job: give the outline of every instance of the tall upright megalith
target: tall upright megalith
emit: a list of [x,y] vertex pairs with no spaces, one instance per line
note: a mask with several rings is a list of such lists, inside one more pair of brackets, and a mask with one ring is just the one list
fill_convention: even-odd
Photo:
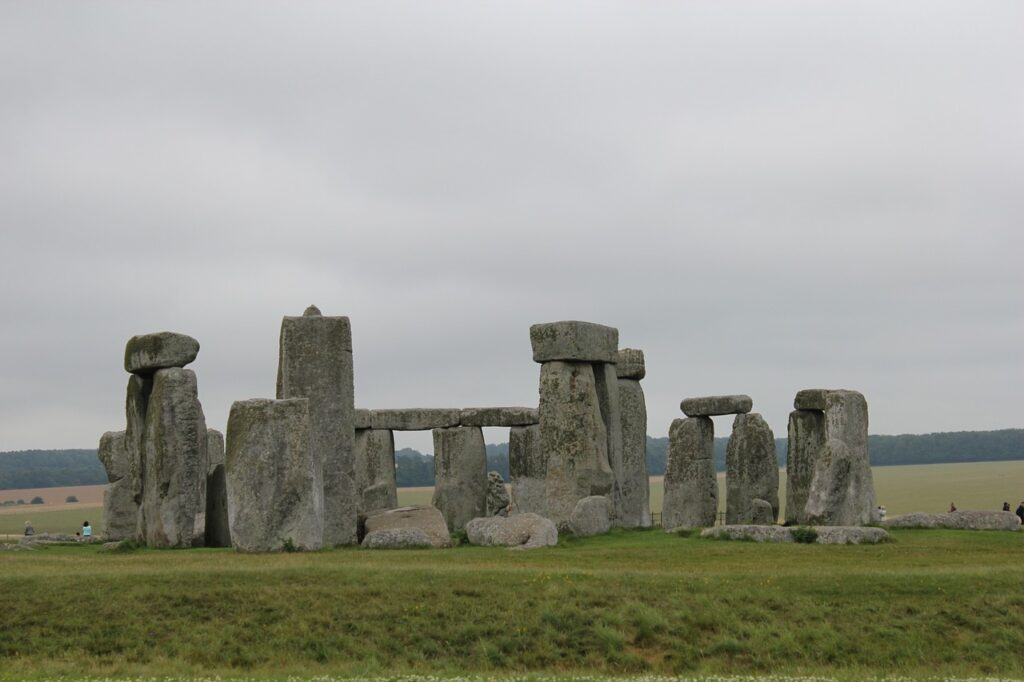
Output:
[[662,515],[662,527],[668,531],[678,528],[708,527],[715,524],[718,507],[718,487],[714,459],[714,425],[709,417],[700,416],[674,420],[670,427],[666,467],[664,479],[664,495]]
[[726,520],[728,524],[748,524],[753,522],[755,517],[755,499],[770,503],[772,524],[778,519],[779,509],[778,489],[779,485],[778,461],[775,449],[774,436],[770,428],[759,413],[746,413],[736,415],[727,447],[726,456]]
[[469,520],[485,515],[488,484],[485,444],[481,427],[456,426],[433,429],[435,482],[432,504],[442,512],[449,530],[453,532],[462,529]]
[[108,541],[115,541],[136,538],[138,526],[139,502],[138,496],[139,484],[135,477],[126,442],[124,431],[103,433],[98,450],[98,456],[106,471],[109,483],[104,492],[103,513],[105,536]]
[[208,429],[208,459],[205,525],[205,547],[231,547],[227,501],[225,462],[225,439],[222,433],[213,429]]
[[534,513],[543,516],[546,512],[546,464],[541,446],[541,435],[539,423],[527,426],[515,426],[510,428],[509,437],[509,467],[511,483],[511,502],[513,513]]
[[314,306],[310,306],[301,317],[284,317],[282,321],[276,395],[278,399],[305,398],[309,400],[310,439],[314,457],[318,460],[323,475],[324,543],[328,547],[356,543],[357,493],[354,478],[354,386],[351,327],[349,317],[325,316]]
[[626,528],[651,527],[651,518],[649,495],[649,479],[646,460],[647,418],[645,398],[639,381],[645,377],[645,365],[643,351],[634,349],[623,349],[618,352],[618,359],[615,367],[621,416],[621,436],[622,446],[619,507],[617,517],[618,525]]
[[803,523],[805,518],[804,514],[814,470],[814,460],[824,443],[824,412],[814,410],[794,410],[789,414],[788,429],[786,475],[786,492],[785,519],[787,524],[792,525]]
[[393,509],[398,507],[395,462],[394,436],[392,430],[364,428],[355,430],[355,482],[359,495],[359,514],[385,509]]

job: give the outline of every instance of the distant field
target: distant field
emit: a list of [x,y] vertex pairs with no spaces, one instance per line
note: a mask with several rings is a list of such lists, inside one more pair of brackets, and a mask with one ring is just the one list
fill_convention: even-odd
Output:
[[[105,485],[40,488],[10,490],[0,490],[0,503],[10,500],[15,501],[22,498],[27,504],[32,498],[39,496],[44,500],[44,505],[32,505],[36,508],[52,509],[55,505],[66,506],[65,500],[69,496],[74,496],[78,498],[78,504],[86,505],[91,504],[102,504]],[[0,513],[11,510],[11,507],[0,507]]]

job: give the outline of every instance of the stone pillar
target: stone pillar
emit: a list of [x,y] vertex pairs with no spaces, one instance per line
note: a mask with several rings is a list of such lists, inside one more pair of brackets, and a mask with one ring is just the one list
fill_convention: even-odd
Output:
[[534,361],[541,364],[539,417],[542,455],[545,460],[545,508],[543,514],[563,530],[568,528],[569,519],[578,501],[593,495],[615,497],[616,480],[609,453],[621,464],[621,428],[615,375],[605,366],[617,362],[618,331],[614,328],[583,322],[565,321],[533,325],[530,330]]
[[313,453],[308,399],[236,401],[232,406],[227,426],[225,464],[229,524],[232,543],[241,551],[278,551],[291,547],[306,550],[321,549],[324,533],[323,481],[320,458]]
[[545,488],[546,468],[540,443],[540,425],[511,427],[509,435],[509,464],[511,483],[511,501],[513,513],[525,513],[529,512],[543,515],[545,510]]
[[351,329],[348,317],[324,317],[315,306],[310,306],[301,317],[285,317],[282,322],[277,387],[277,399],[309,398],[310,434],[313,451],[322,468],[324,487],[324,544],[328,546],[352,544],[356,543],[357,507],[357,493],[354,481],[354,387]]
[[669,433],[669,442],[664,480],[664,496],[662,516],[662,527],[667,531],[680,528],[709,527],[715,525],[718,508],[718,486],[714,460],[714,426],[710,417],[692,417],[673,421]]
[[623,489],[624,482],[622,413],[618,382],[615,364],[605,363],[594,363],[595,384],[602,420],[606,430],[608,459],[609,467],[613,474],[612,489],[608,496],[611,512],[609,516],[613,525],[622,525],[620,520],[624,512]]
[[392,430],[366,428],[355,430],[355,485],[360,494],[359,514],[385,509],[393,509],[398,507],[395,461],[394,439]]
[[778,517],[779,510],[778,489],[779,484],[778,463],[772,431],[759,413],[737,414],[734,421],[732,433],[727,445],[726,462],[727,474],[726,519],[728,524],[752,524],[755,515],[754,504],[755,498],[771,504],[773,524]]
[[223,434],[216,430],[208,429],[208,465],[205,522],[205,547],[230,547],[231,543],[228,517],[225,466],[225,443]]
[[487,473],[485,444],[481,427],[457,427],[441,428],[432,430],[434,447],[435,483],[432,505],[441,511],[451,532],[462,529],[469,520],[485,516],[488,479]]
[[785,520],[788,525],[804,524],[804,510],[807,502],[814,466],[814,458],[824,443],[824,413],[812,410],[795,410],[790,413],[788,425],[788,441],[786,475],[787,479],[786,491]]
[[617,524],[624,528],[651,527],[651,517],[649,495],[649,480],[646,455],[647,433],[647,415],[644,394],[639,381],[645,377],[644,356],[642,350],[625,349],[618,351],[618,361],[615,367],[618,380],[619,401],[621,409],[622,453],[620,481],[620,504],[617,516]]
[[139,504],[136,498],[137,482],[133,477],[133,472],[125,439],[125,431],[104,433],[101,438],[98,450],[98,456],[106,471],[109,483],[105,488],[103,512],[105,535],[107,541],[116,541],[136,538],[138,527]]

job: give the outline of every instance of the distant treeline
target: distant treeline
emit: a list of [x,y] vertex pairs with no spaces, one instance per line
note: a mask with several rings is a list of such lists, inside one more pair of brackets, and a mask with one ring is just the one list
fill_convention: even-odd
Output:
[[[995,431],[953,432],[919,435],[869,436],[869,449],[872,466],[916,464],[1016,460],[1024,459],[1024,429],[1007,429]],[[94,450],[79,449],[75,450],[37,450],[0,453],[0,489],[16,489],[99,484],[106,483],[106,476]],[[433,486],[433,457],[408,448],[396,451],[397,480],[400,487]],[[649,474],[657,476],[664,474],[668,439],[648,437],[646,454]],[[487,444],[488,470],[496,470],[508,481],[508,443]],[[724,471],[727,437],[715,438],[715,460],[718,471]],[[786,466],[787,442],[783,437],[775,443],[780,466]]]

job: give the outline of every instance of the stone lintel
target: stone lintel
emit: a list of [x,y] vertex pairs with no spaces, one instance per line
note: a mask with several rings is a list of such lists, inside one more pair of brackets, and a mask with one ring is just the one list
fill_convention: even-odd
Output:
[[539,410],[535,407],[485,407],[483,408],[466,408],[461,410],[460,417],[460,422],[462,426],[502,427],[527,426],[539,423]]
[[459,426],[462,412],[456,408],[406,408],[404,409],[383,409],[370,411],[370,424],[373,429],[383,429],[401,431],[410,431],[429,430]]
[[689,417],[710,416],[718,416],[732,414],[745,414],[750,412],[752,408],[752,399],[746,395],[721,395],[690,398],[685,399],[680,403],[681,411]]
[[530,335],[534,361],[540,363],[551,361],[567,361],[616,363],[618,354],[618,330],[612,327],[581,321],[561,321],[531,325]]

